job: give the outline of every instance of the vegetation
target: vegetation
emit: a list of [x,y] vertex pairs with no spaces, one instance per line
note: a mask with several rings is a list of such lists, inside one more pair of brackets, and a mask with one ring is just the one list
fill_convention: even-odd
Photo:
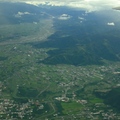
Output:
[[[97,18],[94,13],[89,14],[86,17],[87,21],[83,21],[82,25],[77,17],[85,13],[82,11],[74,11],[68,8],[61,7],[63,11],[60,10],[61,8],[41,6],[37,7],[20,3],[0,3],[0,8],[6,16],[2,16],[0,20],[0,91],[0,119],[35,120],[41,120],[46,119],[55,120],[59,120],[63,119],[68,120],[87,120],[100,119],[98,120],[109,119],[119,119],[120,113],[119,100],[120,102],[120,62],[119,33],[119,26],[117,32],[107,26],[103,31],[102,27],[101,18]],[[68,21],[62,21],[57,19],[59,15],[63,14],[64,10],[69,14],[74,15]],[[17,17],[19,12],[25,15]]]

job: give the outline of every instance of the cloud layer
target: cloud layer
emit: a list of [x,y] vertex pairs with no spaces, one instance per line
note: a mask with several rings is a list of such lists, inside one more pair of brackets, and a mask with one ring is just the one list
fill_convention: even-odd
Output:
[[[24,2],[30,4],[36,5],[41,4],[45,4],[53,6],[67,6],[79,9],[83,9],[89,11],[95,11],[103,9],[111,8],[120,6],[120,0],[33,0],[35,1],[31,0],[11,0],[11,2]],[[4,2],[6,1],[10,2],[10,0],[4,0]],[[3,0],[0,0],[1,1],[3,2]]]

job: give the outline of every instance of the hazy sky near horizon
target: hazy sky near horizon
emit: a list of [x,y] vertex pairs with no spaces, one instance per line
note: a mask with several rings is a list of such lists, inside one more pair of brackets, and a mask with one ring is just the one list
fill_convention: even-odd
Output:
[[30,4],[36,5],[41,4],[45,4],[55,6],[67,6],[79,9],[84,9],[90,11],[95,11],[103,9],[118,7],[120,6],[120,0],[0,0],[2,2],[7,2],[5,1],[12,2],[24,2]]

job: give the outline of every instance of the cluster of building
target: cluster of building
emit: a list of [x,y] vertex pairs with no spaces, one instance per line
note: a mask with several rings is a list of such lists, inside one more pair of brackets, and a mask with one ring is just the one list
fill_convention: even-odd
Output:
[[38,100],[34,101],[36,100],[28,100],[28,102],[24,103],[18,103],[13,100],[9,99],[0,99],[0,119],[12,120],[17,119],[21,119],[25,118],[30,119],[32,120],[33,118],[33,114],[35,113],[33,113],[36,108],[36,111],[44,109],[44,105],[39,103],[39,102]]

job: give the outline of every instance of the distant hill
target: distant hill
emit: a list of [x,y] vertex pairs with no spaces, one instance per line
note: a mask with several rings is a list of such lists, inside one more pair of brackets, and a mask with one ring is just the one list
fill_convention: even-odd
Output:
[[0,25],[13,24],[27,23],[38,22],[41,17],[44,17],[40,15],[41,11],[41,9],[40,8],[33,5],[31,5],[23,3],[14,3],[4,2],[0,2]]
[[100,64],[104,63],[102,61],[103,59],[112,61],[116,61],[120,60],[117,56],[115,52],[111,50],[110,49],[111,46],[109,47],[102,44],[101,46],[94,43],[93,44],[85,45],[81,46],[80,44],[79,46],[66,49],[60,50],[62,49],[51,51],[50,51],[47,53],[51,56],[49,57],[43,61],[43,63],[48,64],[66,64],[81,65]]
[[[38,43],[33,45],[38,48],[44,47],[45,48],[56,48],[55,50],[51,50],[48,52],[49,56],[49,57],[42,61],[39,61],[45,64],[66,64],[79,65],[83,65],[100,64],[104,64],[103,60],[115,61],[119,61],[120,59],[120,46],[119,48],[120,43],[120,39],[111,35],[111,37],[108,36],[103,34],[104,35],[95,35],[89,38],[86,38],[82,39],[81,36],[79,36],[77,37],[79,38],[73,37],[71,32],[71,36],[65,37],[60,37],[57,32],[55,35],[51,36],[51,38],[47,41],[43,43],[38,44]],[[104,39],[105,38],[107,39]]]

